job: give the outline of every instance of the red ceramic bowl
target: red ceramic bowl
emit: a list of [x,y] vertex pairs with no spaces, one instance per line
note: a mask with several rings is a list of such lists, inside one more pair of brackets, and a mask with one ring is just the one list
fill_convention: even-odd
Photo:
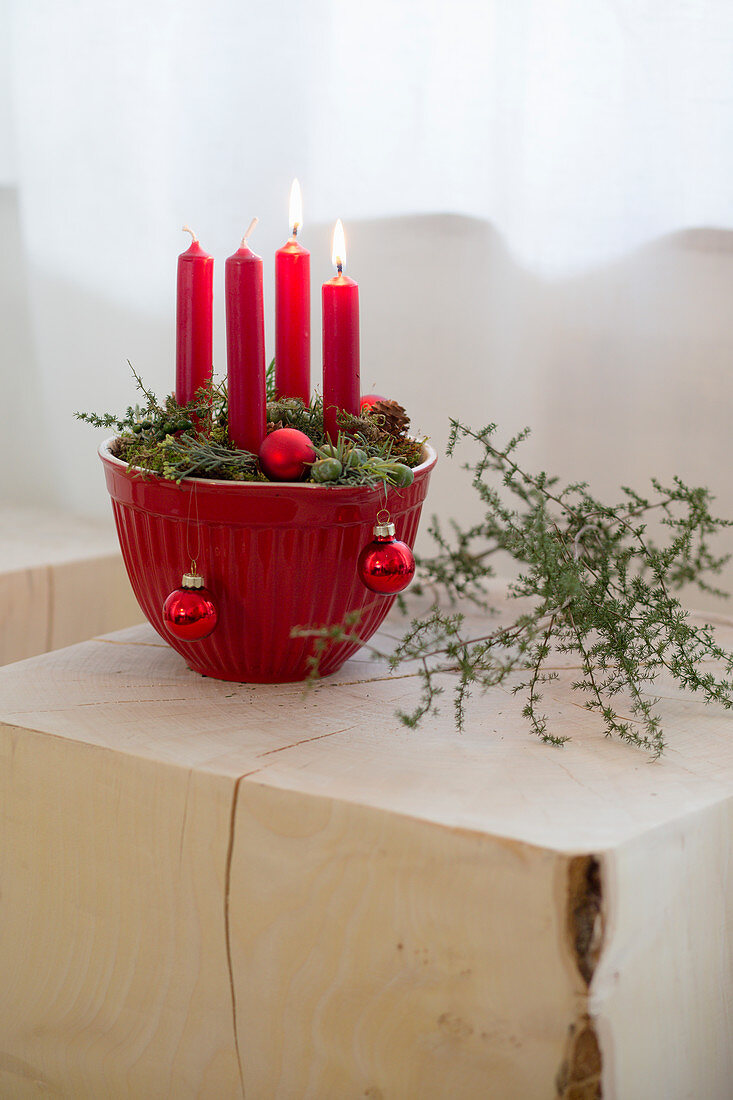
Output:
[[[395,598],[369,592],[356,573],[359,551],[371,540],[375,517],[385,503],[383,489],[292,483],[240,483],[218,480],[184,479],[181,484],[133,471],[110,453],[108,439],[100,448],[124,561],[135,594],[148,621],[196,672],[224,680],[267,683],[304,680],[313,640],[291,637],[292,628],[342,624],[349,612],[361,611],[358,634],[365,642],[382,623]],[[197,564],[218,608],[218,624],[209,638],[188,642],[172,637],[163,626],[162,605],[171,591],[179,587],[200,541]],[[396,527],[396,537],[413,546],[431,472],[438,458],[428,445],[411,487],[389,490],[387,505]],[[321,663],[322,676],[336,671],[360,646],[356,643],[335,643]]]

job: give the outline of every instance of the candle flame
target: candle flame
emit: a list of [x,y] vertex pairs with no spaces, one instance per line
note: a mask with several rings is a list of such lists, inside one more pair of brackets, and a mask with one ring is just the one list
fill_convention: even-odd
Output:
[[290,193],[289,206],[289,223],[294,236],[295,236],[302,225],[302,199],[300,186],[297,177],[292,182]]
[[340,269],[345,265],[346,257],[346,251],[344,231],[342,223],[340,219],[338,219],[334,229],[332,251],[332,262],[336,267]]

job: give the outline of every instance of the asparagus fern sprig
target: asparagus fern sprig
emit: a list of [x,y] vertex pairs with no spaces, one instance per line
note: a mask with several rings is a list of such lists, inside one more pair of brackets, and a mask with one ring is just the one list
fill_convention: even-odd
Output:
[[[665,744],[653,685],[661,673],[669,674],[680,686],[728,709],[733,708],[733,656],[719,645],[710,626],[693,624],[676,593],[686,584],[723,595],[708,579],[718,574],[730,556],[714,554],[709,539],[732,523],[711,513],[712,496],[706,488],[690,488],[677,477],[669,486],[652,479],[650,496],[622,487],[619,499],[609,504],[595,496],[584,481],[561,485],[558,479],[526,471],[516,456],[526,430],[500,448],[494,442],[495,424],[476,431],[453,419],[448,446],[450,456],[463,442],[478,448],[478,456],[464,464],[480,501],[482,518],[466,530],[453,523],[448,534],[435,519],[431,530],[438,552],[419,561],[420,588],[436,597],[428,611],[414,618],[388,659],[393,669],[414,661],[422,688],[414,709],[399,716],[411,728],[435,709],[447,672],[455,679],[454,706],[457,728],[465,726],[467,701],[473,691],[483,692],[508,680],[512,691],[523,696],[523,714],[535,734],[548,743],[560,744],[566,739],[554,732],[543,707],[543,687],[557,677],[556,655],[566,655],[580,671],[572,687],[585,708],[599,714],[607,733],[659,756]],[[486,582],[494,575],[493,562],[503,552],[520,568],[508,591],[521,609],[508,623],[491,621]],[[467,599],[485,610],[487,630],[471,631],[463,614],[451,605]]]

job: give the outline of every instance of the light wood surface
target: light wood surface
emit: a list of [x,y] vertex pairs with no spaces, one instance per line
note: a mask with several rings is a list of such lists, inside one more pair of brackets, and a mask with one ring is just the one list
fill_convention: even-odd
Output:
[[74,517],[62,512],[2,503],[0,507],[0,664],[23,659],[141,621],[142,617],[125,572],[112,522]]
[[[389,675],[363,653],[309,694],[298,685],[236,685],[196,676],[148,627],[139,627],[0,669],[3,933],[1,940],[0,1095],[272,1097],[470,1098],[590,1100],[602,1072],[603,1097],[729,1100],[733,1049],[733,883],[726,871],[733,813],[733,721],[664,683],[660,691],[669,749],[661,761],[604,738],[595,718],[572,704],[566,671],[547,695],[553,725],[574,738],[563,750],[533,740],[508,689],[474,701],[466,734],[454,732],[447,696],[441,714],[414,732],[400,726],[393,712],[414,699],[415,679]],[[733,645],[733,627],[722,625],[720,639]]]

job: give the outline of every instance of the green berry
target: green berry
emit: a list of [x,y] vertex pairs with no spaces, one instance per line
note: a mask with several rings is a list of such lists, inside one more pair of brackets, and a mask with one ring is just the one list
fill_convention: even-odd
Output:
[[413,469],[401,463],[390,463],[386,469],[390,482],[397,487],[406,487],[412,484],[414,477]]
[[318,461],[312,466],[311,473],[312,480],[318,482],[330,482],[338,479],[342,472],[342,466],[341,462],[334,458],[326,458]]
[[132,431],[136,434],[140,434],[142,431],[142,425],[140,424],[134,424],[132,427]]
[[348,454],[346,460],[346,465],[349,467],[356,467],[364,465],[368,459],[367,453],[363,450],[359,448],[353,448]]
[[141,422],[141,429],[148,430],[152,428],[152,422],[148,419],[146,419]]

